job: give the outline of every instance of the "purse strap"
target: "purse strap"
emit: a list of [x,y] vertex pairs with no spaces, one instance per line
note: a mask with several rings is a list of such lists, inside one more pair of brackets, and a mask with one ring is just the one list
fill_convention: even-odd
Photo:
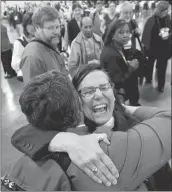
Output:
[[34,39],[31,41],[29,42],[37,42],[52,50],[58,54],[60,54],[57,50],[45,42],[38,39]]

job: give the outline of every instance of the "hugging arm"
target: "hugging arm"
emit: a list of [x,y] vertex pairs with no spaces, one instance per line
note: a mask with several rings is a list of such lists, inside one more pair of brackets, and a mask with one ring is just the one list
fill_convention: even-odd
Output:
[[[39,160],[50,153],[48,150],[49,149],[54,152],[67,152],[72,162],[73,162],[88,175],[95,181],[99,183],[102,182],[105,184],[110,181],[116,180],[116,175],[118,172],[115,166],[111,160],[103,151],[100,147],[98,141],[99,143],[99,136],[102,137],[101,133],[100,135],[91,134],[91,135],[80,136],[73,133],[67,133],[63,132],[59,133],[56,131],[46,131],[40,130],[31,126],[32,125],[28,125],[21,128],[14,133],[11,140],[12,145],[20,151],[28,156],[34,160]],[[94,167],[99,167],[104,175],[104,178],[100,173],[96,178],[92,172]],[[103,134],[103,137],[105,137],[105,134]]]
[[[121,161],[117,155],[116,156],[117,152],[113,151],[115,145],[122,145],[122,140],[119,140],[119,137],[114,135],[114,145],[112,139],[111,141],[111,146],[109,153],[114,155],[110,156],[113,161],[119,170],[120,174],[119,183],[123,189],[131,190],[135,190],[144,180],[148,178],[158,170],[171,159],[171,116],[170,112],[165,112],[164,116],[157,116],[143,122],[133,128],[126,133],[126,153],[124,154],[125,160],[122,160],[123,164],[121,164]],[[118,167],[117,161],[120,161],[121,167]]]
[[[135,190],[148,178],[158,170],[171,159],[171,111],[166,111],[158,115],[153,116],[149,119],[142,122],[126,132],[112,132],[111,130],[107,130],[107,127],[101,127],[101,129],[97,129],[95,133],[107,133],[108,137],[111,138],[111,144],[112,145],[108,146],[103,143],[100,144],[104,152],[108,154],[119,171],[119,177],[117,185],[114,186],[112,185],[109,190],[124,190]],[[69,168],[68,173],[69,177],[73,176],[72,182],[77,190],[94,190],[99,191],[106,190],[106,187],[104,185],[95,183],[80,170],[72,164]]]

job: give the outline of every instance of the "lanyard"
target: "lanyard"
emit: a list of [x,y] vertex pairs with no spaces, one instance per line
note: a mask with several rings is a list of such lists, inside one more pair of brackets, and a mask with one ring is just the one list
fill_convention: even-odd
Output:
[[128,63],[123,53],[123,52],[118,50],[118,51],[127,65],[128,65]]

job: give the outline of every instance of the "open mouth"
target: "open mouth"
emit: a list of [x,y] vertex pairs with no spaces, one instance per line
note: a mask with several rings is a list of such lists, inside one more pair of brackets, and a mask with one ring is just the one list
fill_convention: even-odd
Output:
[[105,113],[107,110],[107,104],[99,104],[101,105],[96,105],[93,107],[93,111],[96,115]]

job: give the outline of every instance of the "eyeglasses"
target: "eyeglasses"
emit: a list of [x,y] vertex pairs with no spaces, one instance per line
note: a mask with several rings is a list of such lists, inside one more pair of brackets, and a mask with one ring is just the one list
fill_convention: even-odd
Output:
[[95,87],[91,86],[93,87],[86,87],[78,91],[82,96],[86,98],[91,97],[94,95],[97,89],[97,88],[102,92],[104,92],[114,87],[113,84],[109,83],[105,83],[107,84],[100,84],[99,86]]
[[56,26],[54,26],[44,27],[42,28],[49,30],[49,31],[53,31],[60,30],[62,26],[63,25],[58,26],[60,25]]

